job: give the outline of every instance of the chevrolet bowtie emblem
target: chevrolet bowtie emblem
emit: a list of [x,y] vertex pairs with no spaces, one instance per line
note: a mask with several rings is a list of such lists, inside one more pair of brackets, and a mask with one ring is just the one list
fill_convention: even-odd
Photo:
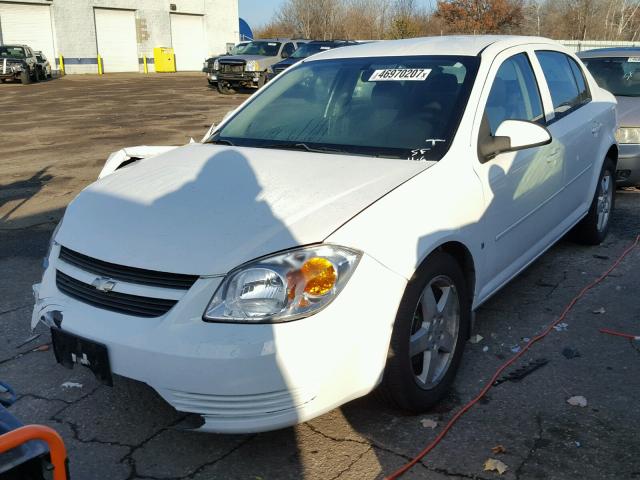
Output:
[[109,278],[103,277],[98,277],[93,281],[91,285],[100,291],[105,292],[109,292],[113,290],[116,286],[116,282]]

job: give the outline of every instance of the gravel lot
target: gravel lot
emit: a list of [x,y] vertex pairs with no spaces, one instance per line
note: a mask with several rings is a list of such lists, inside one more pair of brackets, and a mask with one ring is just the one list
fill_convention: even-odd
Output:
[[[21,396],[11,410],[25,422],[49,424],[63,435],[69,452],[73,479],[187,478],[192,479],[370,479],[391,473],[435,437],[445,422],[476,393],[514,349],[552,321],[580,289],[603,272],[640,232],[640,191],[619,191],[612,231],[605,244],[594,248],[581,247],[563,240],[478,311],[476,333],[485,338],[478,343],[468,345],[454,391],[434,412],[415,417],[388,410],[368,396],[295,428],[257,435],[229,436],[184,432],[187,418],[167,405],[148,386],[118,377],[113,388],[99,385],[85,369],[68,370],[56,364],[51,350],[35,349],[50,342],[47,331],[29,345],[16,347],[30,335],[31,285],[39,280],[41,263],[54,223],[74,196],[97,175],[109,153],[124,146],[187,143],[190,137],[199,140],[211,122],[217,122],[246,95],[223,97],[208,87],[203,74],[150,75],[71,76],[35,85],[0,84],[0,123],[3,133],[0,160],[0,378],[14,386]],[[606,279],[584,297],[567,317],[566,326],[533,347],[516,366],[544,357],[548,363],[519,382],[506,382],[496,387],[457,424],[441,444],[403,478],[438,479],[640,479],[640,402],[640,343],[600,334],[598,328],[605,327],[640,335],[640,247]],[[497,458],[510,468],[502,475],[482,470],[486,459]],[[571,406],[565,401],[576,394],[589,400],[585,408]],[[502,444],[507,452],[494,455],[491,448]],[[425,418],[439,423],[434,429],[422,425]],[[75,382],[82,387],[63,387],[64,382]]]

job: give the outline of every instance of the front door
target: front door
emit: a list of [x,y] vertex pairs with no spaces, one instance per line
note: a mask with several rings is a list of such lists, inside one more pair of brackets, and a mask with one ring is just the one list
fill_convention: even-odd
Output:
[[[486,206],[482,221],[485,225],[484,238],[487,260],[485,291],[489,292],[500,286],[529,262],[536,245],[553,226],[557,224],[558,216],[553,210],[551,199],[562,189],[564,172],[562,152],[554,144],[505,153],[490,158],[478,158],[475,168],[483,187]],[[537,81],[527,52],[520,52],[510,56],[493,68],[497,68],[484,108],[480,109],[482,121],[479,135],[493,135],[504,120],[522,120],[545,124],[544,109]]]

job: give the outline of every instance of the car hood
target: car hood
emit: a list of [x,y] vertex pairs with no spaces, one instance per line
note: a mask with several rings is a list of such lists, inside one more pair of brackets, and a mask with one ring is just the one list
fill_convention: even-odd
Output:
[[617,103],[617,110],[618,122],[620,126],[640,126],[640,97],[636,97],[616,96]]
[[89,256],[117,264],[166,272],[205,275],[221,274],[249,260],[284,249],[322,241],[336,229],[393,188],[431,166],[434,162],[415,162],[403,160],[266,149],[229,147],[207,144],[193,144],[144,160],[115,172],[84,189],[68,207],[56,239],[58,243]]

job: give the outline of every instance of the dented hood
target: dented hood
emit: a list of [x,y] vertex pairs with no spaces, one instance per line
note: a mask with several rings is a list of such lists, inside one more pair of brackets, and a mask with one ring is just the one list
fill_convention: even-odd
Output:
[[87,187],[68,207],[56,240],[62,245],[95,258],[122,265],[168,272],[204,275],[221,274],[251,259],[284,249],[321,241],[348,220],[393,188],[431,165],[425,162],[266,149],[228,147],[206,144],[194,144],[179,148],[119,170]]

